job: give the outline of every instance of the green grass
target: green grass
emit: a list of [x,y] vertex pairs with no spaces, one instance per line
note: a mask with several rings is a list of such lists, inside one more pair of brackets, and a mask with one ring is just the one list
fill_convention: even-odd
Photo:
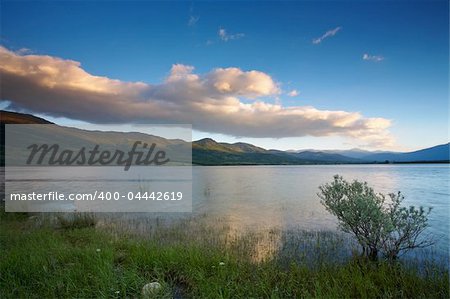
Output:
[[[146,238],[119,231],[116,227],[92,226],[90,220],[84,225],[57,227],[36,221],[23,214],[1,213],[0,250],[0,292],[2,298],[141,298],[141,289],[147,282],[158,281],[164,286],[154,297],[161,298],[318,298],[449,298],[449,281],[448,271],[432,263],[426,265],[419,271],[414,263],[392,265],[384,262],[372,263],[360,258],[350,258],[333,261],[332,257],[345,250],[344,241],[340,236],[330,233],[293,232],[288,233],[274,229],[263,233],[234,234],[227,225],[209,225],[201,219],[189,219],[177,225],[147,224]],[[299,246],[285,246],[296,242]]]
[[60,228],[65,229],[74,229],[81,228],[94,227],[96,224],[96,219],[94,214],[92,213],[72,213],[68,214],[58,215],[56,218]]

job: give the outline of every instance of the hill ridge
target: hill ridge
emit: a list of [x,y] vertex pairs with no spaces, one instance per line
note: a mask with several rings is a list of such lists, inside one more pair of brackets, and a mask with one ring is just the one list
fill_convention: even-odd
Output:
[[[449,154],[450,143],[443,144],[410,152],[394,152],[380,151],[372,152],[359,149],[345,150],[312,150],[286,151],[267,149],[248,143],[242,142],[231,143],[219,142],[211,138],[205,138],[192,142],[192,160],[193,164],[205,165],[292,165],[315,164],[355,164],[378,163],[447,162],[448,163],[450,159]],[[0,110],[0,119],[2,130],[2,136],[4,136],[4,126],[9,123],[14,124],[53,124],[45,119],[28,114]],[[143,138],[149,138],[156,141],[163,146],[167,146],[174,142],[184,142],[180,140],[171,140],[158,136],[137,132],[115,132],[111,131],[104,134],[113,136],[109,138],[120,138],[124,139],[132,134],[137,134]],[[91,137],[95,135],[100,136],[103,131],[89,131],[76,128],[72,128],[84,138]],[[102,141],[108,143],[110,140],[104,136],[101,136]]]

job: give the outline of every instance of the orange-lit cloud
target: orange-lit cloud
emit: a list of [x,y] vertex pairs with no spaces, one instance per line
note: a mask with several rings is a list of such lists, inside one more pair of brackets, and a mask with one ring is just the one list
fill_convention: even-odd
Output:
[[388,130],[391,124],[389,120],[381,118],[366,118],[357,112],[319,110],[308,106],[285,107],[280,104],[275,104],[262,100],[268,98],[278,98],[282,93],[278,83],[268,74],[257,71],[244,71],[238,68],[217,68],[205,74],[196,74],[193,67],[180,64],[173,65],[170,74],[162,83],[150,84],[142,82],[125,82],[104,77],[91,75],[82,68],[79,62],[44,55],[25,55],[0,47],[1,99],[10,101],[12,109],[23,109],[38,113],[87,121],[93,123],[191,123],[196,130],[245,137],[275,137],[325,136],[336,135],[358,139],[371,147],[390,147],[393,143],[393,139]]
[[295,89],[292,90],[286,94],[290,97],[295,97],[299,95],[300,93]]

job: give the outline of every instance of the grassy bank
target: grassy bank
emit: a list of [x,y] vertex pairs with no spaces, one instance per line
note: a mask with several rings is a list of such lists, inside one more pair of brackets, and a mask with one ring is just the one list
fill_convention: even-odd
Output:
[[[165,298],[251,298],[297,298],[301,297],[338,298],[449,298],[448,272],[432,264],[422,267],[421,274],[413,264],[402,264],[390,265],[384,262],[372,263],[356,258],[349,259],[344,262],[335,262],[330,258],[342,251],[342,239],[331,234],[284,234],[279,231],[271,231],[266,234],[253,234],[238,236],[222,233],[230,229],[225,225],[220,228],[206,226],[199,220],[193,220],[169,227],[157,227],[144,238],[123,233],[115,233],[111,230],[94,227],[90,218],[73,226],[66,224],[57,228],[51,225],[37,224],[36,217],[20,214],[1,213],[1,266],[1,298],[98,298],[140,298],[142,288],[147,282],[158,281],[163,287],[154,297]],[[283,245],[290,238],[300,244],[293,249]]]

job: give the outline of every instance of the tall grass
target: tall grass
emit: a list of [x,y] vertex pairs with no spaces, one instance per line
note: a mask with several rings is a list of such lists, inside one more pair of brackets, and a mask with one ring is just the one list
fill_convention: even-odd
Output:
[[92,213],[84,213],[78,212],[76,213],[58,213],[56,216],[57,221],[60,228],[65,229],[73,229],[91,227],[95,227],[97,220],[94,214]]
[[[158,298],[331,298],[449,298],[448,269],[434,263],[422,264],[422,270],[412,262],[391,264],[383,262],[374,263],[348,254],[352,246],[344,236],[330,232],[312,232],[276,229],[242,232],[233,231],[227,223],[218,219],[213,222],[207,217],[191,218],[170,224],[160,220],[109,223],[101,218],[96,218],[96,225],[56,227],[30,224],[29,216],[12,217],[3,213],[1,217],[0,246],[0,292],[3,298],[141,298],[141,289],[148,282],[157,281],[162,284],[162,289],[154,295]],[[134,231],[134,226],[139,226],[141,230]]]

